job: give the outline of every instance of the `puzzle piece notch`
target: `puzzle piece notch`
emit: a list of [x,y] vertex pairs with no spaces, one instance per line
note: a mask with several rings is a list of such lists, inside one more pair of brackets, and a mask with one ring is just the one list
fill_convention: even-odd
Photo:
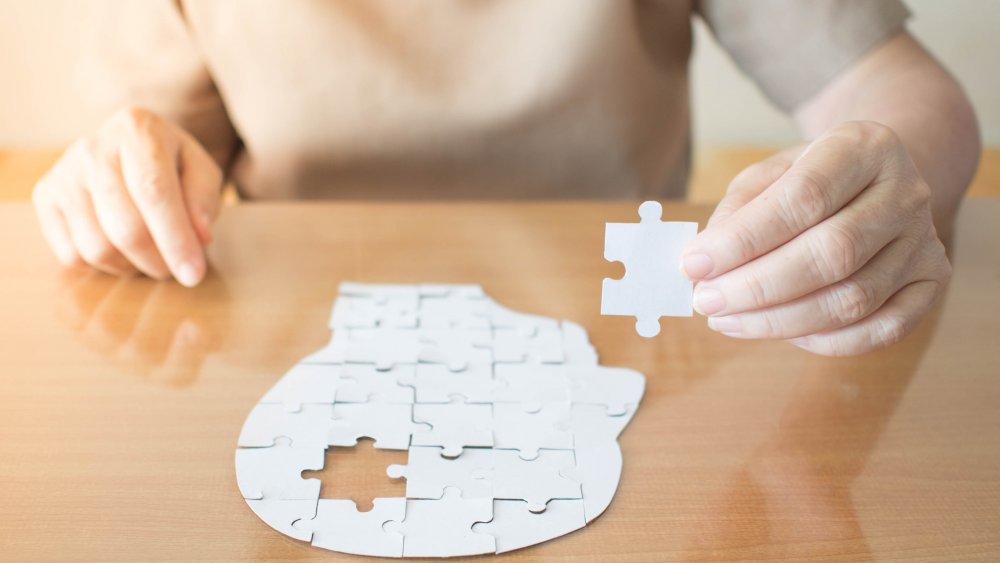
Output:
[[463,499],[460,490],[447,486],[441,498],[436,500],[408,499],[406,505],[405,518],[385,523],[383,527],[386,531],[402,533],[403,537],[403,557],[448,557],[478,555],[496,552],[496,542],[493,536],[472,531],[477,522],[489,522],[493,517],[493,501],[489,498]]
[[530,461],[522,459],[516,450],[494,449],[493,469],[476,469],[472,476],[489,481],[494,499],[521,500],[527,501],[529,511],[536,513],[545,512],[547,503],[553,499],[583,499],[580,483],[561,474],[563,470],[570,471],[576,464],[573,450],[542,450],[536,459]]
[[393,497],[374,499],[372,509],[366,512],[359,512],[354,501],[343,499],[320,499],[317,504],[315,517],[310,519],[301,519],[293,523],[293,527],[301,534],[308,536],[314,546],[349,554],[388,557],[403,557],[403,535],[384,529],[385,522],[404,520],[406,512],[406,499]]
[[567,377],[565,366],[556,364],[542,364],[526,363],[524,364],[496,364],[494,368],[495,378],[504,385],[495,394],[495,403],[519,403],[526,412],[538,412],[544,405],[552,403],[567,403],[570,399],[571,380]]
[[602,285],[601,315],[625,315],[637,317],[636,330],[641,336],[652,337],[660,332],[659,320],[660,316],[692,316],[693,283],[680,271],[680,255],[685,244],[697,235],[697,223],[685,222],[665,222],[661,220],[663,206],[657,201],[647,201],[639,206],[640,223],[607,223],[605,233],[605,259],[611,262],[622,262],[627,270],[621,279],[605,278]]
[[261,499],[245,499],[251,510],[269,526],[278,531],[293,538],[308,542],[311,538],[312,533],[295,527],[295,522],[304,519],[308,520],[314,518],[316,514],[318,499],[296,500],[263,498]]
[[560,327],[537,327],[532,334],[527,334],[516,328],[498,328],[494,330],[494,337],[492,347],[495,362],[510,362],[517,363],[526,362],[535,363],[558,364],[564,363],[565,359],[562,331]]
[[313,444],[293,446],[290,440],[282,438],[269,447],[249,448],[237,448],[235,460],[238,486],[245,499],[256,500],[315,500],[319,499],[320,483],[318,479],[302,479],[302,472],[308,470],[321,470],[325,462],[325,447]]
[[419,340],[423,345],[420,356],[421,362],[445,364],[452,371],[462,371],[472,366],[491,366],[494,361],[492,350],[493,342],[491,329],[461,329],[447,328],[445,329],[420,329],[419,334]]
[[333,406],[333,419],[328,432],[328,444],[335,446],[356,446],[358,438],[365,437],[373,439],[375,448],[384,449],[407,450],[413,438],[430,432],[430,425],[413,421],[413,404],[373,403],[338,403]]
[[492,498],[492,490],[488,482],[473,477],[474,471],[482,469],[491,469],[493,465],[493,450],[481,448],[465,448],[459,457],[450,459],[443,456],[440,447],[431,447],[410,446],[406,465],[391,464],[385,471],[390,478],[406,478],[406,497],[410,499],[439,499],[443,497],[445,488],[452,487],[459,489],[463,498]]
[[412,446],[438,446],[442,448],[441,453],[444,457],[453,458],[459,456],[465,447],[490,447],[494,445],[492,405],[455,401],[444,404],[430,404],[418,403],[413,406],[413,421],[430,424],[430,431],[413,435]]

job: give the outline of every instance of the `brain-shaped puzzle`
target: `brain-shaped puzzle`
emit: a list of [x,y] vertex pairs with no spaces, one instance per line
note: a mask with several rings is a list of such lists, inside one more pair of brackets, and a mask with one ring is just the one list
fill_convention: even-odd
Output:
[[[600,366],[583,328],[570,322],[514,312],[490,300],[477,285],[383,285],[343,283],[329,322],[334,336],[326,347],[307,357],[285,374],[254,407],[242,429],[236,454],[238,486],[252,510],[272,528],[318,547],[354,554],[402,557],[451,556],[504,552],[539,543],[584,527],[607,508],[617,488],[623,462],[617,438],[631,419],[644,391],[645,377],[633,370]],[[320,499],[320,480],[302,478],[302,471],[322,469],[328,446],[354,446],[362,436],[373,439],[377,448],[409,451],[407,464],[386,467],[387,475],[406,479],[406,497],[375,499],[371,510],[361,513],[349,499]]]

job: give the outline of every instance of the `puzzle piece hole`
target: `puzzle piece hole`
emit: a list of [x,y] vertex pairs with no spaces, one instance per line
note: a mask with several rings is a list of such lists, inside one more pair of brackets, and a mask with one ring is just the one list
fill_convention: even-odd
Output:
[[327,499],[349,499],[354,501],[359,512],[367,512],[373,508],[373,499],[384,497],[405,497],[405,480],[389,478],[386,474],[386,468],[391,464],[407,464],[407,451],[376,449],[373,440],[362,437],[354,447],[327,447],[323,470],[307,470],[302,472],[302,478],[316,478],[321,481],[320,498]]
[[617,280],[623,279],[626,273],[626,268],[624,263],[619,261],[610,263],[609,269],[612,270],[606,277]]

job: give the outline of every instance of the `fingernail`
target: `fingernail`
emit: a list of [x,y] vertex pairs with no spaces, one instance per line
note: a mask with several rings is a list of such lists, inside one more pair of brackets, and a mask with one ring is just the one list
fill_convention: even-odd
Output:
[[742,330],[742,326],[740,318],[734,314],[729,316],[719,317],[708,317],[708,326],[713,330],[721,333],[730,334],[739,334]]
[[682,258],[682,270],[685,275],[692,280],[704,278],[711,272],[714,266],[712,259],[707,255],[702,253],[688,254]]
[[200,282],[201,276],[197,267],[191,262],[185,262],[177,269],[177,280],[183,285],[187,287],[194,287]]
[[696,311],[703,315],[708,316],[717,313],[725,308],[725,299],[721,292],[713,288],[703,288],[696,287],[693,298],[693,305]]

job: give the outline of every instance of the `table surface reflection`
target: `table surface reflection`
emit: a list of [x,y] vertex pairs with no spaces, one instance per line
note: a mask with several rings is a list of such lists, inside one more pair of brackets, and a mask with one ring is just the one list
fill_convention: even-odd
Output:
[[[510,556],[535,561],[570,556],[662,560],[954,558],[960,560],[1000,558],[1000,257],[1000,200],[967,201],[953,248],[956,275],[944,299],[918,330],[898,346],[859,358],[832,359],[813,356],[781,342],[746,342],[713,334],[700,317],[665,320],[662,336],[650,341],[636,336],[629,318],[599,316],[601,279],[623,271],[602,259],[604,221],[636,221],[635,203],[254,203],[225,208],[210,253],[212,271],[204,284],[193,290],[145,279],[120,280],[89,272],[62,272],[47,252],[28,204],[0,204],[0,311],[0,480],[3,484],[0,543],[4,558],[140,560],[337,558],[271,530],[247,508],[235,484],[233,453],[240,426],[254,403],[293,363],[329,340],[326,319],[340,281],[480,283],[498,302],[518,310],[577,321],[586,327],[605,365],[633,367],[647,375],[648,390],[636,417],[621,439],[626,464],[618,495],[607,513],[583,530]],[[665,205],[666,218],[705,222],[709,207]],[[344,474],[344,488],[364,492],[374,481]]]

